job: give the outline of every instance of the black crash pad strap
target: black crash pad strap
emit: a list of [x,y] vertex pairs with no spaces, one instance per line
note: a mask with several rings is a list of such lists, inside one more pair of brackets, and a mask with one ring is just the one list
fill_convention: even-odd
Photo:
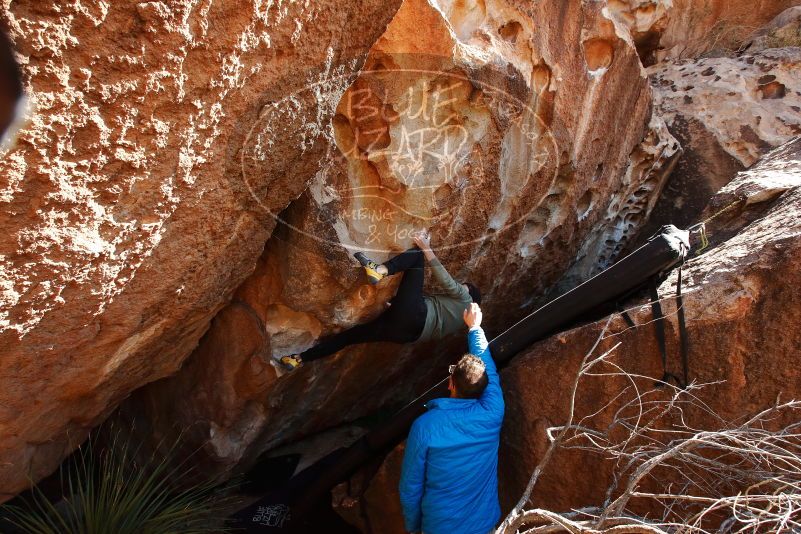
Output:
[[682,293],[682,268],[683,264],[680,264],[678,268],[677,295],[677,306],[680,341],[680,347],[683,372],[683,388],[686,388],[689,382],[689,339],[686,325],[684,307]]
[[682,364],[682,378],[669,372],[668,367],[664,317],[658,293],[659,277],[653,277],[650,286],[652,315],[653,315],[655,334],[662,362],[663,376],[656,384],[656,388],[666,386],[672,379],[680,389],[686,389],[689,379],[689,357],[688,336],[685,319],[681,289],[682,283],[682,263],[678,268],[678,274],[676,295],[677,301],[677,316],[679,325],[680,349]]
[[619,310],[622,317],[630,329],[636,327],[636,324],[626,310]]

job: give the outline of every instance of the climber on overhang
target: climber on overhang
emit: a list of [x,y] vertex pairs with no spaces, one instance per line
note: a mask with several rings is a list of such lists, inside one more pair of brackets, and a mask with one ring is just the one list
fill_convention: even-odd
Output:
[[[305,363],[329,356],[350,345],[372,342],[408,343],[442,338],[463,328],[462,313],[472,302],[481,303],[480,292],[473,284],[456,282],[436,257],[430,246],[430,236],[423,231],[413,235],[416,246],[379,265],[360,252],[354,255],[364,268],[371,284],[376,284],[386,277],[403,272],[401,283],[387,310],[374,320],[325,338],[315,346],[301,353],[282,357],[276,360],[285,370],[293,370]],[[442,293],[425,295],[423,291],[425,260],[429,262],[434,277],[443,289]]]

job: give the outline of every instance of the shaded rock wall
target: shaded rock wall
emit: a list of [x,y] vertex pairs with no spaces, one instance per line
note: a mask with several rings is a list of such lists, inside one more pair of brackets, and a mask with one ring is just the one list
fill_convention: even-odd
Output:
[[[375,1],[292,3],[174,0],[149,2],[15,2],[2,8],[2,18],[19,52],[28,91],[36,109],[17,146],[0,164],[0,436],[0,500],[55,469],[61,459],[133,389],[176,371],[233,290],[250,274],[275,223],[263,209],[280,210],[304,190],[328,144],[323,137],[334,106],[366,52],[383,30],[398,4]],[[251,166],[240,151],[265,104],[317,79],[326,72],[329,84],[295,99],[296,106],[283,117],[281,139],[260,162],[259,173],[243,175]]]
[[405,445],[405,441],[389,453],[377,469],[362,469],[347,482],[339,485],[332,492],[332,504],[337,513],[365,534],[406,534],[403,519],[403,513],[398,494],[399,474],[402,468]]
[[[278,381],[267,359],[311,346],[321,336],[377,315],[394,291],[397,279],[370,288],[350,254],[364,248],[379,261],[411,245],[410,231],[422,228],[432,231],[435,248],[456,278],[472,280],[483,289],[485,305],[496,328],[515,320],[569,265],[584,242],[591,241],[606,261],[613,258],[620,243],[643,222],[664,181],[664,170],[678,146],[660,122],[651,120],[650,88],[629,34],[597,4],[504,2],[454,3],[407,0],[371,51],[364,70],[339,101],[333,123],[335,149],[303,196],[281,215],[282,227],[269,242],[255,272],[235,294],[234,302],[218,316],[188,364],[178,375],[145,389],[125,410],[150,422],[157,438],[177,428],[194,427],[192,446],[202,446],[211,471],[223,472],[252,462],[259,452],[359,417],[409,397],[426,384],[425,378],[464,342],[460,339],[428,347],[367,346],[348,349],[336,358],[313,363]],[[603,231],[625,219],[626,231],[611,242]]]
[[[740,206],[710,224],[714,246],[685,264],[683,294],[690,344],[690,379],[702,383],[723,382],[701,390],[700,399],[727,421],[761,410],[780,399],[796,398],[801,390],[801,376],[795,367],[787,364],[787,356],[801,351],[801,335],[796,326],[799,320],[799,259],[801,255],[801,137],[774,151],[751,170],[743,172],[711,201],[709,213],[740,200]],[[571,387],[583,357],[599,337],[606,319],[570,330],[539,343],[513,360],[500,374],[507,408],[500,451],[500,488],[503,508],[507,510],[520,498],[531,473],[548,449],[546,430],[567,420]],[[613,461],[582,450],[561,450],[556,454],[536,485],[532,500],[536,507],[562,511],[601,504],[612,478]],[[341,514],[368,532],[403,533],[397,494],[403,448],[397,447],[368,481],[355,475],[352,486],[342,485],[334,493],[334,502]],[[637,327],[629,328],[621,316],[615,314],[597,355],[621,343],[608,361],[633,374],[651,378],[637,381],[642,391],[650,389],[663,371],[652,324],[650,305],[644,298],[625,305]],[[623,393],[631,384],[626,377],[601,374],[587,377],[580,383],[575,420],[600,412],[583,423],[601,431],[609,425],[617,408],[631,397]],[[675,296],[676,271],[659,288],[665,315],[669,371],[680,372]],[[707,412],[685,411],[685,421],[695,429],[714,428],[718,421]],[[610,365],[597,373],[618,371]]]

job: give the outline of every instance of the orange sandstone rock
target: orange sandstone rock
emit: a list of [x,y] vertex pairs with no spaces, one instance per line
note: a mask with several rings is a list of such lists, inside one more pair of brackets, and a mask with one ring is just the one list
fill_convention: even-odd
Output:
[[[36,109],[16,148],[0,161],[0,415],[0,501],[56,468],[60,460],[137,387],[175,372],[235,290],[252,271],[275,222],[254,199],[254,194],[269,210],[280,211],[304,190],[327,146],[326,131],[336,102],[397,7],[397,3],[367,0],[280,4],[258,2],[174,0],[146,2],[33,1],[7,3],[1,13],[21,59],[28,92]],[[258,174],[246,174],[254,165],[243,153],[253,154],[253,130],[265,105],[314,81],[327,72],[339,73],[315,94],[306,93],[295,98],[295,107],[284,115],[279,141],[263,154]]]

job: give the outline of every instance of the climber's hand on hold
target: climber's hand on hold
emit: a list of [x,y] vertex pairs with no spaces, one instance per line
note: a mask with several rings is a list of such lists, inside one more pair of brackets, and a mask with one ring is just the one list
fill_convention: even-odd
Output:
[[428,249],[430,250],[430,236],[425,230],[421,230],[414,233],[412,237],[414,242],[420,249],[424,251]]
[[426,258],[430,261],[436,257],[431,249],[430,242],[431,238],[429,233],[424,230],[421,230],[412,235],[415,244],[424,254]]
[[482,313],[481,309],[479,305],[475,303],[471,303],[465,310],[463,314],[463,318],[465,322],[469,329],[481,326],[482,318]]

